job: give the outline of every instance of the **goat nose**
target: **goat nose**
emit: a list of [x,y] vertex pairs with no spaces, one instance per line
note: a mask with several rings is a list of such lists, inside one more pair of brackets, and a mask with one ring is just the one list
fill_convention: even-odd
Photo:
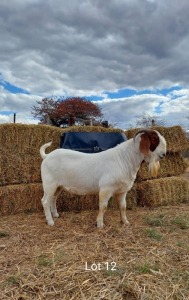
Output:
[[161,153],[161,155],[159,155],[159,158],[162,159],[166,156],[166,153]]

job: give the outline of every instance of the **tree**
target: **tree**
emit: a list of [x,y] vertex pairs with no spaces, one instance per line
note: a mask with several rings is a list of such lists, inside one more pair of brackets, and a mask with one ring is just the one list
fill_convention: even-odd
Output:
[[101,110],[98,105],[92,102],[79,97],[74,97],[72,98],[67,98],[67,99],[60,102],[55,111],[55,118],[60,119],[63,117],[67,117],[69,120],[70,125],[74,125],[76,122],[80,124],[84,124],[84,122],[97,117],[101,117],[102,115]]
[[52,99],[45,98],[40,101],[37,101],[38,106],[35,106],[35,104],[32,108],[31,114],[36,118],[40,120],[40,123],[45,124],[49,124],[54,111],[57,107],[58,105],[58,101],[53,99]]
[[158,116],[154,115],[144,114],[136,117],[139,119],[136,122],[136,126],[139,127],[147,128],[153,126],[163,126],[165,125],[165,121],[161,119]]
[[47,119],[53,126],[71,126],[75,124],[79,125],[83,125],[92,120],[93,122],[102,117],[102,115],[100,107],[92,102],[82,98],[78,97],[71,97],[73,98],[68,98],[64,100],[55,100],[51,99],[49,100],[45,98],[41,101],[42,102],[38,101],[39,107],[35,106],[31,109],[33,109],[32,114],[40,119],[41,123],[47,123]]

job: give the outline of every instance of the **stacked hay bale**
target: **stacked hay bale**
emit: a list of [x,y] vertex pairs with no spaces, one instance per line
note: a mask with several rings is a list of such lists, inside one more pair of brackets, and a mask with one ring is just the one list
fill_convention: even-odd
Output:
[[[85,131],[90,132],[94,131],[101,132],[124,132],[119,129],[108,129],[101,127],[92,126],[82,127],[73,127],[65,129],[61,129],[56,127],[41,125],[6,124],[1,124],[0,127],[0,214],[3,215],[25,212],[42,211],[41,199],[43,194],[40,172],[40,168],[42,160],[39,153],[40,146],[52,140],[52,146],[47,149],[47,153],[59,147],[61,135],[69,131]],[[58,210],[71,210],[98,209],[98,196],[80,196],[72,195],[63,191],[58,200]]]
[[[42,211],[41,199],[43,194],[40,172],[41,158],[39,152],[40,146],[47,142],[52,141],[52,146],[47,149],[47,153],[59,147],[60,139],[61,135],[68,131],[107,132],[124,132],[119,129],[108,129],[101,127],[95,127],[91,126],[83,127],[73,127],[65,129],[50,126],[42,125],[0,124],[0,214],[3,215],[25,212],[27,213],[37,211]],[[166,159],[161,162],[161,169],[158,179],[151,179],[148,173],[147,166],[143,165],[137,176],[136,182],[127,196],[127,205],[129,209],[140,205],[156,206],[163,204],[184,202],[189,199],[189,189],[188,180],[179,176],[184,172],[185,164],[179,152],[188,148],[188,142],[184,133],[179,126],[169,128],[159,127],[157,128],[167,140],[168,144],[168,154]],[[74,210],[78,211],[90,209],[98,209],[98,195],[88,196],[77,196],[64,192],[59,196],[58,203],[58,209],[63,211],[70,210]],[[138,129],[126,131],[125,133],[128,138],[132,137]],[[110,200],[110,208],[117,208],[117,204]]]
[[39,152],[39,149],[41,145],[49,141],[53,141],[52,146],[48,150],[49,152],[58,147],[59,145],[59,137],[61,133],[61,129],[52,126],[36,125],[8,124],[0,124],[0,163],[1,169],[0,182],[0,186],[8,185],[13,184],[30,183],[41,182],[40,173],[40,168],[41,160]]
[[0,214],[12,214],[27,211],[35,211],[41,209],[40,199],[42,196],[42,191],[40,171],[41,159],[39,152],[39,149],[41,145],[49,141],[53,141],[52,146],[47,150],[50,151],[58,147],[61,130],[58,128],[50,126],[37,125],[7,124],[1,124],[0,127],[0,204]]
[[[185,133],[180,126],[174,126],[169,128],[161,127],[153,127],[153,129],[158,130],[165,138],[167,142],[167,155],[165,159],[160,162],[161,167],[158,175],[157,179],[151,178],[148,171],[147,165],[144,163],[141,167],[137,175],[136,181],[137,183],[137,201],[138,205],[145,206],[154,207],[162,205],[173,204],[189,201],[189,183],[187,179],[179,176],[185,172],[186,165],[180,151],[187,149],[189,144]],[[132,129],[125,132],[126,136],[129,138],[133,137],[134,135],[139,129]]]

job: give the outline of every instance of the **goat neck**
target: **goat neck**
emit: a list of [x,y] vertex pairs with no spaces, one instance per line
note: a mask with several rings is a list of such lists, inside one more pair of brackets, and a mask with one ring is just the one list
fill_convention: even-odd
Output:
[[139,169],[141,164],[144,159],[144,155],[140,152],[138,145],[135,143],[133,139],[131,139],[124,143],[123,143],[119,146],[120,150],[119,152],[122,159],[119,160],[120,164],[120,168],[122,169],[122,173],[123,172],[125,177],[128,177],[129,175],[130,180],[134,181],[136,177],[136,175]]

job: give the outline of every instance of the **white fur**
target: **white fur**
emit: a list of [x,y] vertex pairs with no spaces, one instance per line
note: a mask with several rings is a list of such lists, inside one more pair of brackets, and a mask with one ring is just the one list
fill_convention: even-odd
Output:
[[137,171],[139,170],[141,162],[145,159],[149,164],[151,169],[153,169],[153,164],[157,163],[161,157],[165,155],[166,151],[166,140],[157,132],[160,139],[160,143],[154,152],[149,151],[147,156],[140,152],[139,147],[141,133],[137,135],[135,139],[131,139],[122,143],[114,148],[95,154],[87,154],[71,150],[63,149],[57,149],[48,154],[45,154],[45,149],[50,146],[51,143],[43,145],[40,149],[40,153],[43,160],[41,167],[41,171],[44,193],[42,201],[46,218],[48,225],[54,225],[53,217],[58,217],[56,205],[56,199],[62,188],[67,191],[79,195],[93,194],[98,193],[99,195],[99,213],[97,217],[97,228],[103,228],[103,216],[108,204],[108,201],[113,195],[119,204],[121,216],[121,221],[125,224],[129,223],[126,216],[126,194],[132,187],[136,177]]

